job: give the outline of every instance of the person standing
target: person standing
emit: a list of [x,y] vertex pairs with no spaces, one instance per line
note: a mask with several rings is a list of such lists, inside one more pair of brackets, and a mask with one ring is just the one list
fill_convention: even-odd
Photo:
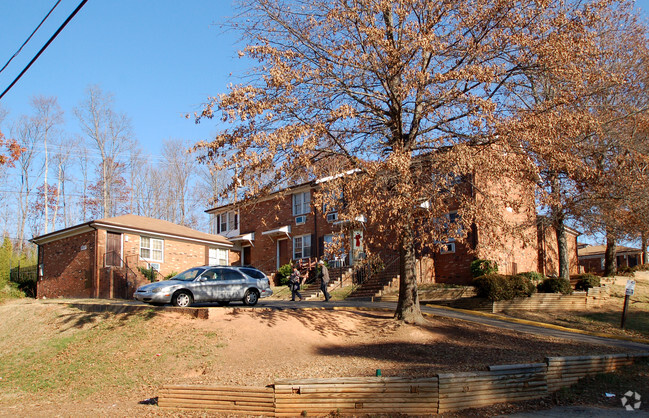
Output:
[[323,260],[320,260],[319,262],[321,269],[319,276],[321,279],[321,283],[320,287],[323,294],[325,298],[325,301],[328,302],[330,298],[330,295],[327,290],[327,287],[330,280],[328,269]]
[[300,301],[303,299],[299,291],[300,284],[301,280],[301,276],[299,271],[297,267],[294,267],[293,271],[289,279],[289,286],[291,290],[292,297],[291,301],[295,301],[295,297],[298,296]]

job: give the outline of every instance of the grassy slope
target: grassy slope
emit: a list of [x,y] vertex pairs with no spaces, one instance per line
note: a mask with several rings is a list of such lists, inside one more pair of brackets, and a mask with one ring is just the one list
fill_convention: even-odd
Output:
[[[195,329],[187,324],[187,320],[167,321],[150,313],[113,315],[89,313],[56,304],[17,304],[10,302],[0,306],[0,403],[18,398],[36,399],[54,394],[72,400],[96,396],[100,398],[105,393],[124,393],[134,391],[146,394],[147,390],[171,380],[175,381],[189,374],[198,373],[207,366],[204,362],[205,356],[214,357],[220,346],[214,333]],[[167,331],[171,328],[172,332],[162,332],[162,326]],[[183,362],[173,361],[182,356]]]
[[535,312],[511,311],[506,312],[510,316],[534,320],[588,331],[643,338],[649,338],[649,276],[645,273],[637,273],[635,293],[630,299],[624,330],[620,328],[621,318],[624,301],[626,278],[617,278],[616,284],[610,284],[610,298],[604,302],[602,307],[583,312],[576,311]]

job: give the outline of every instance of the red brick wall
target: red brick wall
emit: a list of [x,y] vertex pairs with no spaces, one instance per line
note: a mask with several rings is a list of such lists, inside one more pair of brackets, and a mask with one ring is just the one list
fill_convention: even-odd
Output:
[[516,184],[510,179],[501,179],[497,182],[482,182],[478,179],[480,188],[487,191],[492,199],[496,199],[500,224],[478,225],[478,246],[476,254],[477,258],[497,261],[500,274],[513,274],[537,270],[538,264],[538,246],[536,220],[536,212],[534,198],[534,186],[531,182],[525,188],[525,184]]
[[[93,271],[95,267],[94,255],[95,247],[95,231],[85,233],[46,244],[41,246],[39,265],[43,265],[43,274],[37,285],[37,298],[53,298],[60,297],[83,298],[94,297],[94,278]],[[86,247],[83,251],[82,246]]]
[[[251,248],[250,260],[245,261],[269,274],[276,271],[277,265],[277,240],[286,237],[282,236],[271,237],[261,233],[288,225],[290,225],[291,230],[288,248],[291,260],[293,256],[293,237],[305,235],[311,235],[311,257],[317,257],[322,251],[320,238],[327,234],[332,234],[335,228],[332,223],[327,222],[325,216],[313,205],[313,193],[311,197],[311,212],[306,215],[306,222],[300,225],[296,225],[292,207],[292,194],[288,193],[273,198],[240,208],[240,230],[242,234],[254,232],[255,236],[254,244]],[[301,192],[309,189],[300,190],[291,192]]]

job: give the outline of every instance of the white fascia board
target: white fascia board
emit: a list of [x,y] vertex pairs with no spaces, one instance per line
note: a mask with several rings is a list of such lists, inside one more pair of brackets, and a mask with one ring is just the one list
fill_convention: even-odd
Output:
[[118,232],[130,232],[147,236],[167,238],[198,243],[223,246],[229,248],[234,246],[230,243],[225,243],[218,241],[214,241],[177,235],[158,232],[142,229],[133,228],[120,226],[116,226],[111,224],[105,224],[95,223],[95,226],[105,229]]
[[38,237],[32,238],[30,241],[40,245],[44,244],[61,239],[69,237],[96,230],[88,224],[83,224],[56,232],[53,232],[42,238]]
[[349,170],[343,173],[340,173],[335,175],[322,178],[315,181],[315,184],[318,184],[326,182],[346,176],[356,173],[357,173],[361,171],[362,170],[357,168],[355,169]]

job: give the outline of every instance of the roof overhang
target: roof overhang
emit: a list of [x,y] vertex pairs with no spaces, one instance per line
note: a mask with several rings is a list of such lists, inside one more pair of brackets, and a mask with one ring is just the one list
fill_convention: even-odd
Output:
[[131,227],[99,222],[92,223],[98,228],[118,232],[127,232],[146,235],[149,236],[166,238],[178,240],[194,242],[203,244],[218,245],[226,247],[231,247],[234,245],[226,240],[226,242],[199,238],[167,233],[145,229]]
[[268,236],[272,238],[276,238],[285,237],[290,239],[291,227],[290,225],[286,225],[281,227],[274,229],[262,232],[262,235]]
[[129,233],[133,233],[155,237],[166,238],[203,244],[214,245],[226,247],[233,247],[232,243],[228,241],[218,241],[167,233],[149,230],[142,228],[136,228],[101,222],[94,221],[79,225],[38,237],[32,238],[30,241],[38,245],[40,245],[99,229],[106,230],[113,232]]
[[235,243],[248,243],[252,246],[254,246],[255,235],[254,231],[250,233],[243,234],[230,238],[229,239],[229,240]]

